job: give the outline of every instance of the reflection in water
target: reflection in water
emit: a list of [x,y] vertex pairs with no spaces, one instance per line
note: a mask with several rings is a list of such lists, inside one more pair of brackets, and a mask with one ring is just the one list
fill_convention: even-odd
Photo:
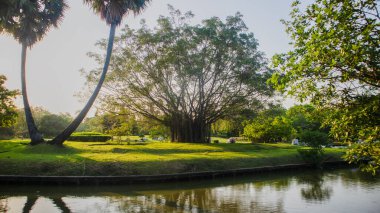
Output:
[[33,206],[34,206],[38,198],[37,196],[27,196],[27,199],[25,204],[24,205],[23,212],[26,213],[31,211]]
[[331,195],[333,191],[332,187],[331,187],[326,184],[324,184],[324,177],[322,172],[320,171],[316,171],[315,174],[311,175],[301,176],[297,178],[298,184],[302,185],[306,185],[305,188],[301,188],[301,194],[304,199],[308,201],[320,201],[318,202],[324,201],[330,199]]
[[247,176],[236,179],[230,178],[207,181],[184,182],[169,184],[162,184],[90,187],[16,186],[2,186],[0,190],[0,212],[100,212],[298,212],[304,212],[305,207],[310,212],[319,212],[321,205],[328,212],[376,212],[380,207],[380,203],[376,198],[380,197],[380,182],[379,177],[361,176],[357,170],[344,169],[332,172],[306,171],[291,174],[283,173]]
[[6,211],[8,208],[8,201],[7,197],[3,196],[0,196],[0,212],[6,212]]

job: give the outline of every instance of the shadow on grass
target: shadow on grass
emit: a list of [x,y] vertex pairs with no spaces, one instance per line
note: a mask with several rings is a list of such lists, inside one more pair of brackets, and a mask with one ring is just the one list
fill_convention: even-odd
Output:
[[202,153],[209,152],[207,153],[218,152],[223,152],[226,150],[220,149],[221,150],[211,149],[206,149],[208,148],[202,149],[183,149],[179,148],[167,149],[162,149],[146,148],[138,149],[118,148],[114,148],[113,150],[112,148],[112,153],[139,153],[154,154],[161,155],[180,154],[187,154]]
[[[218,144],[196,143],[166,143],[169,145],[166,147],[165,143],[155,142],[131,142],[127,144],[109,143],[82,143],[81,146],[83,147],[75,146],[81,142],[75,142],[71,144],[78,149],[86,149],[86,147],[91,147],[92,152],[99,152],[122,153],[136,153],[159,154],[172,154],[193,153],[216,152],[232,152],[247,153],[259,151],[272,150],[274,151],[279,150],[291,149],[294,150],[295,148],[291,146],[283,144],[282,145],[270,144],[252,144],[244,143],[228,144],[224,143]],[[111,147],[111,149],[108,148],[102,149],[102,147]],[[116,146],[113,149],[112,146]]]
[[125,145],[126,146],[141,145],[148,145],[148,143],[144,142],[132,142],[124,144],[122,143],[104,143],[92,144],[87,145],[89,146],[121,146]]
[[[151,147],[147,146],[142,148],[137,149],[125,147],[117,147],[111,150],[114,153],[136,153],[159,154],[166,155],[170,154],[205,153],[205,152],[209,153],[218,152],[227,152],[246,153],[250,153],[258,151],[273,150],[273,151],[280,150],[289,149],[296,150],[292,147],[285,147],[271,146],[260,144],[242,144],[236,143],[238,144],[198,144],[203,146],[200,148],[189,148],[183,147],[163,148]],[[186,143],[178,143],[178,144],[186,146]],[[144,145],[148,145],[146,142]]]
[[[290,153],[286,146],[270,146],[262,144],[199,144],[201,147],[194,146],[187,149],[185,143],[180,144],[184,146],[161,147],[147,146],[135,146],[135,149],[124,146],[117,145],[113,148],[107,149],[88,149],[90,144],[80,147],[76,147],[69,144],[62,148],[44,144],[36,146],[26,146],[14,141],[12,142],[0,141],[0,161],[0,174],[27,175],[68,175],[79,176],[92,175],[97,176],[134,175],[148,175],[206,171],[245,168],[252,167],[278,165],[290,163],[301,163],[296,151]],[[112,153],[118,153],[149,154],[163,157],[158,161],[157,158],[135,161],[122,161],[117,158],[118,154],[112,157]],[[226,152],[233,152],[241,155],[233,155],[229,158],[222,154],[217,157],[211,157],[204,154],[215,152],[221,153]],[[174,155],[176,154],[192,154],[191,156],[182,158],[176,156],[174,160],[173,157],[166,158],[165,155]],[[95,160],[93,154],[103,154],[108,155],[102,160]],[[90,157],[82,157],[83,153],[89,154]]]

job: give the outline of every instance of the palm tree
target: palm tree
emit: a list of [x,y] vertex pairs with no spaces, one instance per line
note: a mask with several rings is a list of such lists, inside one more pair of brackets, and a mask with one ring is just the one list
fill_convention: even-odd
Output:
[[151,0],[84,0],[85,3],[90,5],[96,13],[100,14],[101,19],[105,20],[108,25],[110,25],[110,29],[108,41],[107,52],[102,73],[99,80],[97,85],[93,93],[84,107],[78,115],[67,128],[51,141],[48,143],[61,146],[66,139],[73,133],[83,120],[94,102],[101,88],[106,76],[111,57],[116,27],[121,23],[123,16],[131,12],[132,12],[136,15],[140,13],[146,6],[146,4]]
[[42,135],[38,130],[35,124],[28,99],[26,85],[26,68],[25,70],[27,48],[30,48],[44,36],[52,26],[57,27],[64,15],[64,11],[68,7],[64,0],[5,0],[2,3],[0,13],[0,32],[5,32],[12,35],[22,46],[21,61],[21,71],[22,93],[25,113],[30,139],[31,137],[31,145],[35,145],[44,141]]

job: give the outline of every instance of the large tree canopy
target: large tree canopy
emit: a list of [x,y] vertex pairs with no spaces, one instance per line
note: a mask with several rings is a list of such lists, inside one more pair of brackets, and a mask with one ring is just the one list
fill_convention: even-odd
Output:
[[[332,132],[336,139],[351,142],[362,140],[366,142],[356,147],[359,152],[349,152],[347,158],[351,161],[360,161],[365,152],[365,157],[370,160],[367,168],[373,171],[380,167],[380,146],[379,142],[380,128],[380,115],[379,111],[380,99],[380,15],[379,0],[317,0],[302,11],[299,6],[300,1],[294,1],[290,21],[284,21],[288,32],[293,42],[293,50],[285,54],[277,55],[272,59],[277,71],[270,81],[279,89],[302,100],[308,100],[321,108],[329,109],[331,113],[326,123],[330,125]],[[366,152],[360,149],[368,145],[370,151]]]
[[[121,36],[115,39],[115,48],[110,67],[111,71],[106,82],[102,98],[104,103],[110,103],[126,107],[135,112],[162,123],[170,128],[172,141],[191,142],[205,142],[209,140],[210,127],[216,120],[250,104],[257,104],[272,93],[265,81],[272,75],[265,65],[265,60],[257,48],[258,44],[252,33],[248,32],[247,28],[242,19],[242,15],[238,13],[234,16],[227,17],[226,22],[215,17],[205,20],[201,24],[193,26],[188,23],[193,16],[190,12],[184,14],[170,7],[171,17],[160,17],[157,21],[157,27],[151,30],[143,21],[141,29],[135,30],[126,27]],[[100,70],[96,70],[88,74],[88,82],[96,81],[95,76]],[[103,61],[100,55],[92,54],[99,61]],[[103,41],[98,44],[104,48],[106,43]]]

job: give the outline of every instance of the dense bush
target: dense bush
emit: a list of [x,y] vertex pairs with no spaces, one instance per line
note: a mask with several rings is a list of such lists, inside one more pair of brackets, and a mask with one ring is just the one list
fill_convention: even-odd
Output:
[[326,133],[318,131],[305,130],[300,134],[300,138],[301,142],[313,148],[301,149],[299,149],[298,152],[304,161],[308,163],[311,163],[318,167],[321,167],[322,163],[323,163],[324,153],[322,146],[325,145],[325,146],[329,144],[328,137]]
[[326,133],[318,131],[314,131],[306,130],[300,134],[300,141],[308,146],[316,148],[318,148],[324,145],[328,145],[329,143],[328,136]]
[[0,140],[4,140],[13,138],[14,134],[14,130],[12,128],[8,127],[0,127]]
[[103,134],[102,133],[92,132],[76,132],[71,135],[68,140],[71,141],[91,142],[104,142],[109,140],[112,139],[112,136]]
[[291,125],[286,119],[285,117],[280,116],[273,118],[264,117],[255,119],[249,124],[245,126],[243,135],[253,142],[281,142],[290,141],[291,136],[294,131]]
[[38,128],[44,136],[45,137],[54,137],[64,130],[67,125],[68,127],[68,125],[72,119],[69,114],[52,114],[48,112],[40,118],[39,117],[38,124]]

